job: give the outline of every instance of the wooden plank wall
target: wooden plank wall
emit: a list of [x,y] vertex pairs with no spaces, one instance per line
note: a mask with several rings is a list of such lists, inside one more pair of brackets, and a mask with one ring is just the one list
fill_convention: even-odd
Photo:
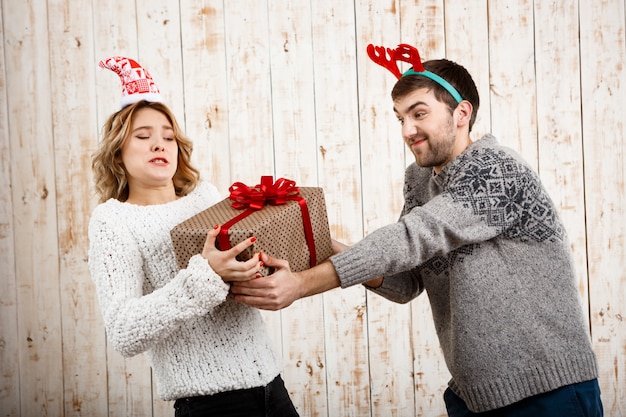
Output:
[[[626,416],[626,249],[625,194],[626,20],[624,0],[507,1],[400,0],[339,2],[335,1],[154,0],[78,2],[67,0],[0,0],[0,230],[0,416],[173,416],[171,405],[156,398],[153,378],[144,356],[126,359],[108,347],[87,264],[87,223],[95,202],[89,161],[105,118],[118,107],[120,84],[115,74],[95,68],[99,59],[118,54],[136,58],[152,74],[195,146],[194,161],[223,192],[235,180],[255,185],[260,175],[269,174],[325,189],[332,235],[350,244],[380,226],[395,221],[402,204],[402,171],[412,158],[405,152],[388,98],[394,77],[370,62],[364,51],[368,42],[393,46],[404,41],[418,46],[424,59],[446,57],[464,64],[474,76],[482,99],[474,136],[490,131],[519,152],[537,169],[558,206],[570,236],[579,274],[579,287],[600,364],[600,383],[607,417]],[[283,311],[264,313],[270,332],[285,361],[284,377],[301,416],[445,416],[442,394],[448,377],[439,349],[425,295],[406,305],[396,305],[358,287],[303,299]]]

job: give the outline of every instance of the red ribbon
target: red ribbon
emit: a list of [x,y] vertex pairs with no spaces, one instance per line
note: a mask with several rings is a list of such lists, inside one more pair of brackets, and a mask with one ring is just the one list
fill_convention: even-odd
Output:
[[262,176],[259,184],[252,188],[240,182],[233,183],[229,188],[230,194],[229,199],[233,201],[231,205],[234,208],[240,210],[247,209],[222,225],[218,240],[221,250],[226,250],[231,248],[230,241],[228,235],[229,228],[241,220],[258,210],[262,210],[266,204],[273,205],[283,205],[290,201],[298,201],[302,214],[305,236],[310,255],[310,267],[316,266],[316,254],[312,227],[306,199],[300,196],[300,191],[295,182],[284,178],[279,178],[275,183],[272,176]]

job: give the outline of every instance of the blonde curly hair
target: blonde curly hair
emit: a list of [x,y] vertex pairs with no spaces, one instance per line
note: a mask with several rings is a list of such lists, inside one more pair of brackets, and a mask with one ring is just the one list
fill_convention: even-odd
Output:
[[130,136],[134,115],[139,109],[151,108],[160,112],[166,117],[173,127],[174,137],[178,145],[178,167],[173,179],[176,195],[183,196],[191,192],[197,185],[200,177],[199,172],[190,162],[193,145],[191,141],[184,135],[171,111],[165,104],[158,102],[139,101],[123,108],[110,116],[103,127],[102,138],[98,149],[94,154],[92,160],[92,167],[95,183],[95,188],[101,203],[111,198],[123,201],[128,200],[129,190],[127,175],[120,158],[122,148]]

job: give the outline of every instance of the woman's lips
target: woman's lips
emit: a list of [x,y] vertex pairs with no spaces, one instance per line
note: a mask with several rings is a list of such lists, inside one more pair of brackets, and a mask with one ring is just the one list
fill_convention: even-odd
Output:
[[169,163],[167,159],[160,157],[156,158],[154,158],[149,161],[151,163],[159,165],[166,165]]

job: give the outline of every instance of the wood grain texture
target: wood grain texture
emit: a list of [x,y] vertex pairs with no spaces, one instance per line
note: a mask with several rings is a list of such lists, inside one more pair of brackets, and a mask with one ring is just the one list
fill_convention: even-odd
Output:
[[94,203],[92,184],[84,180],[85,175],[90,173],[90,151],[96,124],[96,117],[93,104],[95,100],[95,89],[91,71],[82,71],[70,63],[84,63],[93,61],[93,31],[89,20],[82,18],[92,14],[91,4],[62,0],[49,2],[48,14],[60,17],[49,22],[50,43],[61,47],[63,54],[50,54],[50,76],[55,82],[51,84],[52,131],[54,142],[54,161],[56,169],[56,189],[59,190],[56,201],[58,243],[59,247],[60,297],[62,320],[63,394],[64,416],[98,415],[107,408],[107,388],[104,334],[102,330],[99,310],[93,296],[94,292],[87,265],[87,233],[88,217],[84,214],[89,212]]
[[[0,367],[2,374],[0,381],[0,416],[5,417],[20,415],[20,387],[18,332],[17,285],[14,238],[14,220],[13,197],[11,190],[11,151],[9,123],[9,112],[7,90],[7,78],[0,77],[0,188],[0,197],[0,265],[2,265],[2,276],[0,294]],[[0,47],[0,74],[6,74],[5,53],[5,42],[1,42]],[[4,33],[4,10],[0,7],[0,33]]]
[[[520,152],[538,172],[558,208],[569,235],[578,271],[578,283],[598,357],[605,416],[626,417],[626,292],[624,136],[626,11],[622,0],[512,1],[471,0],[462,4],[448,0],[301,2],[290,0],[254,2],[205,0],[80,3],[63,0],[0,1],[0,188],[6,191],[0,195],[0,416],[172,416],[172,402],[160,401],[146,355],[124,358],[108,346],[94,289],[87,268],[87,223],[96,204],[90,164],[105,119],[118,108],[122,85],[115,73],[96,68],[98,60],[114,55],[132,56],[149,70],[195,147],[193,159],[204,178],[214,183],[224,195],[234,181],[256,184],[261,174],[294,179],[299,185],[324,187],[332,237],[349,245],[396,219],[402,207],[403,170],[414,158],[403,146],[389,94],[395,80],[389,72],[369,61],[364,50],[368,43],[391,46],[404,42],[417,45],[424,59],[449,58],[462,64],[472,73],[482,100],[473,139],[491,131],[504,144]],[[426,294],[405,305],[396,305],[358,286],[300,300],[281,312],[263,313],[268,331],[284,361],[283,378],[301,416],[446,416],[442,395],[449,377],[437,340]]]
[[493,2],[489,3],[488,23],[489,31],[488,55],[489,54],[491,120],[492,132],[502,145],[511,147],[521,154],[536,171],[538,165],[537,144],[537,119],[533,32],[533,5],[531,1],[519,1],[515,3]]
[[[181,26],[184,93],[185,103],[185,132],[194,144],[192,160],[201,173],[202,178],[212,182],[225,197],[229,186],[232,182],[230,166],[231,162],[229,140],[229,114],[225,35],[223,1],[196,0],[181,4]],[[237,163],[236,155],[233,162]]]
[[53,157],[54,143],[51,129],[49,61],[48,34],[46,8],[32,2],[3,2],[6,72],[6,89],[9,119],[10,173],[14,223],[13,238],[15,261],[17,324],[18,356],[20,407],[21,415],[62,415],[63,409],[61,313],[60,309],[58,247],[56,207],[55,168]]
[[626,104],[626,89],[623,82],[626,75],[625,14],[625,7],[623,1],[609,1],[601,3],[584,2],[579,5],[580,29],[581,77],[582,126],[586,219],[591,331],[595,349],[599,360],[601,388],[606,415],[626,416],[626,313],[626,274],[623,267],[626,256],[626,214],[625,210],[626,198],[624,183],[626,177],[625,152],[626,128],[622,110]]
[[267,6],[265,2],[249,2],[245,7],[233,2],[227,2],[224,8],[224,16],[225,28],[238,28],[226,31],[226,56],[229,116],[229,153],[227,157],[231,159],[231,182],[239,181],[252,185],[258,184],[261,175],[271,175],[274,169],[272,144],[273,130],[271,115],[270,55],[267,35],[268,31]]

